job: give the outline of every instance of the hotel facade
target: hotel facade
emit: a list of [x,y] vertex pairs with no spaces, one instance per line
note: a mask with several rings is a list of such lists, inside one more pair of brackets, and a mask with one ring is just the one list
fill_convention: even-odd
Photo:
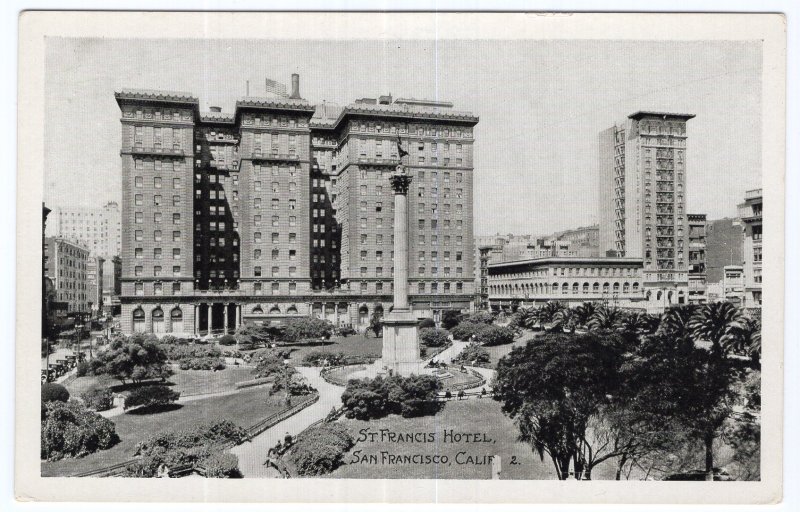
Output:
[[468,310],[474,298],[472,217],[474,127],[479,119],[471,113],[454,111],[451,103],[405,99],[361,99],[346,107],[316,106],[299,97],[299,78],[294,76],[290,97],[240,99],[232,114],[212,106],[209,112],[200,112],[198,99],[190,94],[153,91],[125,91],[114,93],[121,111],[122,135],[122,332],[191,333],[230,331],[245,322],[279,322],[294,316],[315,315],[341,325],[367,326],[371,315],[387,313],[392,301],[393,253],[393,193],[388,180],[400,162],[397,141],[408,154],[402,163],[413,179],[409,193],[409,292],[411,304],[419,317],[438,317],[444,309]]

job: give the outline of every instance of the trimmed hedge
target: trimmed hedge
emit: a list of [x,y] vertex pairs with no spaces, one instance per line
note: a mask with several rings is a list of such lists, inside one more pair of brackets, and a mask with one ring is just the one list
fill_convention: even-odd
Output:
[[477,335],[481,330],[485,329],[489,326],[483,323],[469,322],[462,322],[452,328],[450,332],[456,340],[469,341],[473,335]]
[[288,458],[294,466],[297,473],[302,476],[314,476],[329,473],[341,465],[345,454],[355,443],[347,428],[339,423],[324,423],[320,426],[310,428],[301,433],[296,440]]
[[45,383],[41,385],[41,401],[44,403],[55,401],[62,402],[67,402],[70,397],[69,391],[62,385],[54,383]]
[[418,325],[419,330],[420,329],[431,328],[435,328],[436,324],[434,320],[430,318],[423,318]]
[[226,368],[226,365],[222,358],[206,357],[197,357],[195,358],[181,359],[178,365],[181,370],[222,370]]
[[219,344],[223,346],[228,346],[235,345],[236,343],[236,338],[232,335],[228,334],[224,334],[219,340]]
[[472,342],[465,347],[454,360],[455,363],[466,364],[477,364],[488,363],[490,360],[490,356],[488,351],[480,345],[478,343]]
[[167,386],[159,385],[150,385],[133,389],[125,399],[123,409],[127,410],[134,407],[149,407],[168,404],[176,401],[180,398],[180,393],[174,391]]
[[238,466],[238,457],[232,453],[216,452],[211,454],[202,461],[201,464],[205,470],[205,476],[208,478],[241,478],[242,476]]

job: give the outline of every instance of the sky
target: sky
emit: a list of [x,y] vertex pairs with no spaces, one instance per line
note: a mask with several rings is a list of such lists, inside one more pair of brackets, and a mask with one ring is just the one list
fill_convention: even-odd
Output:
[[687,212],[707,214],[709,219],[734,216],[746,190],[761,187],[761,44],[755,41],[705,42],[490,40],[369,41],[183,40],[164,39],[134,40],[48,38],[46,56],[45,201],[48,206],[96,206],[121,199],[120,114],[112,93],[126,87],[190,92],[199,98],[202,111],[215,104],[232,113],[236,99],[244,96],[248,79],[251,95],[263,95],[265,77],[289,84],[291,73],[300,73],[300,94],[313,103],[329,102],[345,105],[360,97],[376,97],[380,94],[451,101],[455,109],[472,111],[481,118],[474,131],[474,234],[545,234],[597,222],[598,133],[641,109],[696,114],[687,126]]

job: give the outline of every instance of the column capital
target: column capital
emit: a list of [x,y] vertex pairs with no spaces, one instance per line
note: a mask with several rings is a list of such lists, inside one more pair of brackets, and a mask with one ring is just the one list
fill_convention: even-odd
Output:
[[407,195],[410,184],[412,180],[412,177],[406,174],[401,170],[403,166],[399,166],[398,169],[399,173],[393,175],[389,178],[390,182],[395,194]]

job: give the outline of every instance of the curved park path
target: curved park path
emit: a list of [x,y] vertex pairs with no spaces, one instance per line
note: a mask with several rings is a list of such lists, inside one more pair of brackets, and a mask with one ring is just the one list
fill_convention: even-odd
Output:
[[239,468],[243,476],[247,478],[271,478],[278,477],[277,471],[264,464],[268,450],[279,442],[283,442],[286,432],[295,437],[311,424],[326,417],[333,407],[339,408],[344,388],[326,382],[320,375],[322,367],[297,367],[298,372],[307,379],[308,384],[317,389],[320,397],[318,401],[272,427],[255,437],[250,441],[234,447],[229,451],[239,457]]
[[[297,367],[298,371],[305,377],[310,385],[318,390],[320,398],[317,402],[275,425],[247,442],[232,448],[230,452],[238,456],[240,471],[245,478],[280,478],[276,470],[264,464],[268,450],[279,442],[283,442],[286,432],[295,437],[310,425],[326,417],[333,407],[339,408],[342,404],[341,397],[345,389],[327,382],[319,375],[323,367]],[[454,340],[451,346],[434,357],[437,361],[451,364],[454,359],[469,343]],[[473,392],[485,387],[487,392],[491,390],[490,383],[496,372],[492,369],[477,367],[468,367],[478,372],[486,379],[486,384],[464,391]],[[514,343],[524,343],[534,335],[529,331]],[[426,359],[424,364],[431,360]]]

